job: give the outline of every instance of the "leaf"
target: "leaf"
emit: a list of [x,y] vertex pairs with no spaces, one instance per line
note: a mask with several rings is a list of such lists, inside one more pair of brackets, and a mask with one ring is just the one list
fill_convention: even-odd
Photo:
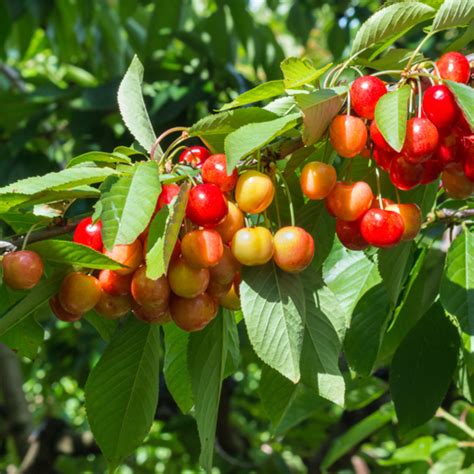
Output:
[[110,464],[116,466],[141,443],[150,430],[155,414],[158,401],[160,344],[160,325],[146,324],[130,316],[114,335],[101,358],[90,374],[85,387],[85,397],[88,420],[95,439]]
[[193,396],[195,403],[195,413],[201,445],[200,464],[207,472],[211,471],[218,411],[221,388],[226,363],[227,351],[227,318],[220,312],[213,321],[203,330],[190,335],[188,350],[188,360]]
[[284,116],[296,108],[296,101],[295,97],[291,96],[285,96],[276,99],[264,106],[263,109],[267,111],[271,112],[279,116]]
[[463,331],[472,336],[474,335],[474,233],[466,229],[453,241],[448,251],[447,258],[440,289],[440,297],[445,310],[457,318]]
[[94,163],[115,164],[119,163],[124,164],[131,164],[131,160],[126,156],[119,153],[109,153],[98,151],[92,151],[80,155],[71,159],[67,164],[67,168],[69,168],[87,163]]
[[167,387],[176,403],[183,413],[188,413],[194,405],[187,357],[189,338],[190,334],[180,329],[174,324],[167,324],[163,326],[165,342],[164,364],[163,371]]
[[221,107],[220,111],[224,111],[230,109],[253,103],[262,101],[285,93],[285,85],[283,80],[274,80],[260,84],[253,88],[241,94],[231,102]]
[[81,266],[86,268],[97,269],[104,269],[117,270],[124,267],[124,266],[101,253],[87,246],[70,241],[62,240],[55,240],[54,239],[41,241],[28,245],[28,249],[37,252],[44,260],[56,263]]
[[[118,102],[121,115],[124,122],[130,132],[145,150],[150,152],[156,140],[156,137],[147,112],[142,94],[141,86],[143,79],[143,66],[137,56],[135,55],[129,67],[120,84],[118,91]],[[163,153],[159,145],[156,154],[160,155]]]
[[474,102],[474,90],[467,85],[448,80],[445,80],[445,82],[453,94],[457,103],[462,110],[463,113],[471,128],[474,128],[474,108],[472,105]]
[[122,177],[106,192],[101,196],[101,202],[103,207],[101,215],[102,225],[102,234],[105,248],[110,249],[115,245],[129,244],[135,241],[148,225],[155,210],[157,199],[162,188],[158,176],[158,166],[156,161],[149,161],[136,164],[131,175]]
[[332,62],[320,69],[316,69],[313,64],[309,59],[303,59],[295,57],[291,57],[285,59],[280,66],[284,76],[284,85],[286,89],[296,89],[306,84],[310,84],[317,80],[321,76],[329,69],[332,67]]
[[439,9],[434,19],[432,26],[432,31],[437,32],[446,29],[454,28],[468,25],[474,18],[474,4],[468,0],[445,0]]
[[227,345],[228,353],[226,361],[226,366],[224,374],[224,378],[225,378],[233,374],[238,370],[240,363],[241,359],[240,354],[240,342],[238,328],[236,318],[234,312],[226,309],[222,310],[227,323]]
[[346,381],[347,388],[346,391],[345,410],[350,411],[359,410],[369,405],[374,401],[380,398],[388,389],[388,385],[378,377],[369,377],[363,378],[357,377],[352,380]]
[[21,357],[25,357],[31,360],[35,359],[39,349],[43,343],[44,337],[44,330],[36,320],[32,314],[31,314],[18,324],[5,332],[0,338],[0,343],[4,344],[14,351]]
[[306,146],[316,143],[321,137],[330,124],[333,119],[339,112],[344,102],[343,95],[347,93],[347,87],[342,86],[329,89],[321,89],[308,94],[300,94],[296,96],[297,103],[303,113],[303,140]]
[[410,87],[406,85],[390,93],[389,92],[381,97],[377,103],[375,110],[375,119],[378,127],[384,137],[393,149],[400,152],[404,144],[406,132],[406,125],[408,117],[408,105],[410,94]]
[[395,406],[401,432],[405,433],[420,426],[430,420],[443,400],[445,396],[456,368],[460,340],[457,330],[452,323],[446,316],[440,304],[436,302],[404,339],[394,355],[390,375],[390,388]]
[[419,461],[430,462],[431,460],[431,450],[433,443],[433,438],[430,436],[424,436],[414,440],[414,441],[407,445],[399,448],[394,451],[390,458],[378,460],[378,464],[382,466],[395,466],[403,464],[412,463]]
[[[453,449],[448,451],[440,457],[440,459],[432,465],[429,471],[429,474],[450,474],[454,473],[461,474],[469,474],[469,472],[461,469],[463,465],[465,457],[465,453],[460,449]],[[472,469],[470,473],[472,474]]]
[[113,320],[107,319],[92,310],[85,314],[83,318],[92,326],[95,328],[101,337],[105,342],[110,342],[117,328],[118,324],[118,320]]
[[296,126],[300,117],[300,113],[294,113],[287,116],[275,119],[270,121],[245,125],[231,133],[226,137],[224,146],[227,159],[227,172],[230,174],[237,165],[240,160],[248,156],[273,140]]
[[262,266],[243,268],[240,288],[242,309],[247,330],[250,341],[257,355],[268,365],[273,368],[292,381],[297,382],[300,378],[300,360],[304,331],[303,321],[305,310],[303,285],[298,275],[289,274],[277,269],[272,263]]
[[368,19],[360,28],[357,33],[352,46],[351,55],[352,56],[376,45],[383,42],[385,47],[416,25],[434,16],[435,10],[429,6],[419,2],[400,2],[388,6],[379,10]]

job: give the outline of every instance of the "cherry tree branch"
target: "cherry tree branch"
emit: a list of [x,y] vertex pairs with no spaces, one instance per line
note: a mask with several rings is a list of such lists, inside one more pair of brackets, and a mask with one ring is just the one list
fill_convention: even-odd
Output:
[[474,219],[474,209],[454,210],[456,209],[440,209],[432,212],[428,215],[426,220],[422,226],[425,227],[438,223],[443,223],[447,225],[456,225],[461,224],[465,221]]

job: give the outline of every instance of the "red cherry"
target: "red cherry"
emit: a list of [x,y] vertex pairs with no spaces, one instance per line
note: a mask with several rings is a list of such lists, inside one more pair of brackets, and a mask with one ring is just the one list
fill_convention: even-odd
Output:
[[409,190],[417,186],[421,182],[423,175],[423,168],[422,164],[414,164],[407,162],[402,155],[393,159],[390,166],[390,180],[399,190]]
[[352,84],[350,91],[351,106],[360,117],[372,120],[374,117],[375,108],[378,101],[387,91],[385,84],[378,77],[368,76],[358,77]]
[[215,184],[205,183],[192,188],[189,195],[186,212],[187,217],[194,223],[203,227],[214,227],[225,218],[228,212],[228,208],[227,203],[221,190]]
[[371,138],[374,144],[375,145],[381,150],[385,151],[386,152],[393,152],[395,151],[388,143],[380,131],[374,119],[371,123],[371,124],[369,129]]
[[366,212],[361,221],[360,227],[362,236],[370,245],[383,248],[393,246],[400,242],[404,232],[404,226],[402,217],[396,212],[373,208]]
[[430,157],[436,149],[439,138],[438,130],[428,119],[415,117],[407,121],[406,139],[403,146],[402,153],[410,163],[419,163],[430,158]]
[[67,311],[60,305],[59,299],[57,295],[54,295],[49,301],[50,308],[55,316],[60,320],[66,322],[74,322],[79,320],[82,318],[82,314],[74,314]]
[[459,110],[452,93],[445,85],[436,85],[428,88],[424,94],[423,99],[423,111],[426,117],[439,129],[444,129],[453,125],[457,118]]
[[114,296],[122,296],[130,294],[130,287],[133,275],[132,274],[122,275],[115,272],[111,270],[105,269],[99,272],[98,279],[101,285],[102,290]]
[[428,184],[436,180],[439,176],[443,169],[443,165],[438,159],[434,158],[426,161],[422,164],[423,168],[423,172],[420,184]]
[[227,174],[226,154],[217,154],[209,157],[202,166],[202,176],[203,182],[215,184],[220,188],[222,192],[231,192],[235,187],[239,176],[236,168],[229,177]]
[[394,159],[398,156],[396,152],[388,152],[377,147],[374,147],[373,154],[373,158],[377,165],[385,171],[389,172],[391,163],[393,159]]
[[461,159],[460,147],[458,145],[458,141],[455,133],[451,133],[444,135],[440,135],[438,145],[434,157],[444,167],[448,167],[454,163],[459,162]]
[[325,198],[326,207],[329,213],[334,216],[346,221],[353,221],[357,220],[370,208],[373,198],[373,194],[369,185],[363,181],[359,181],[354,183],[337,182],[330,194]]
[[158,210],[162,209],[165,205],[169,205],[175,196],[177,196],[181,188],[176,184],[172,183],[173,184],[165,184],[162,186],[162,190],[158,198],[157,205],[156,209]]
[[208,149],[202,146],[193,146],[188,148],[182,152],[179,158],[179,162],[189,164],[200,168],[210,155],[210,153]]
[[103,246],[102,235],[102,224],[100,220],[94,224],[91,217],[88,217],[81,220],[77,226],[74,233],[73,237],[73,241],[79,244],[87,246],[97,251],[102,252]]
[[449,52],[441,56],[441,57],[436,63],[438,69],[441,77],[443,79],[451,80],[457,82],[466,84],[469,80],[470,76],[470,66],[469,62],[465,56],[458,52]]
[[344,221],[340,219],[336,219],[336,233],[339,239],[344,246],[352,250],[363,250],[368,247],[368,244],[362,236],[360,229],[360,225],[361,219],[354,221],[350,222]]
[[463,133],[468,134],[474,132],[474,129],[471,128],[463,112],[461,111],[458,116],[459,117],[457,122],[456,125]]
[[329,128],[330,141],[337,154],[345,158],[352,158],[361,153],[364,148],[365,148],[367,140],[367,129],[365,123],[361,118],[349,115],[337,115],[333,120]]
[[[463,154],[464,168],[464,174],[469,180],[474,182],[474,136],[471,136],[469,140],[470,141],[464,140]],[[467,141],[468,146],[465,145]]]

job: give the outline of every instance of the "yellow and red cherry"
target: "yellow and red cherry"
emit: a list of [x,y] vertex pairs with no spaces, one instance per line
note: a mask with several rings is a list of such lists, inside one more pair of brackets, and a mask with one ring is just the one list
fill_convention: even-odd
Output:
[[375,120],[373,120],[370,125],[369,130],[371,139],[376,147],[381,150],[388,153],[394,153],[395,151],[389,144],[384,137],[381,132],[377,125]]
[[310,234],[300,227],[294,226],[288,226],[279,229],[275,234],[273,239],[274,247],[274,252],[273,257],[275,262],[279,268],[286,272],[295,273],[302,272],[311,262],[314,255],[314,240]]
[[456,121],[458,116],[459,110],[452,93],[447,86],[441,84],[429,87],[424,93],[422,106],[425,116],[439,129],[446,129],[452,126]]
[[210,321],[214,319],[217,313],[218,306],[214,298],[213,298],[206,293],[202,293],[194,298],[184,298],[173,295],[170,304],[170,311],[172,319],[178,327],[187,332],[192,332],[202,330]]
[[238,288],[239,288],[240,278],[237,278],[232,285],[230,289],[226,295],[218,298],[218,302],[222,307],[233,311],[237,311],[241,309],[241,305],[239,293]]
[[100,282],[93,276],[78,272],[71,272],[63,280],[58,295],[59,301],[61,305],[67,312],[79,315],[87,312],[95,307],[99,301],[102,293]]
[[191,165],[200,168],[210,155],[210,153],[208,149],[202,146],[193,146],[188,148],[181,153],[179,158],[179,162]]
[[157,202],[156,210],[162,209],[165,205],[169,205],[175,197],[179,194],[180,188],[177,184],[173,183],[169,184],[164,184],[163,186]]
[[226,154],[216,154],[210,156],[205,162],[202,167],[201,173],[203,182],[206,183],[211,183],[217,185],[224,193],[232,191],[235,187],[238,179],[238,173],[236,167],[230,175],[227,175],[227,171]]
[[146,323],[151,324],[158,324],[162,325],[167,323],[167,322],[171,321],[171,317],[168,306],[164,310],[161,305],[156,305],[150,304],[141,306],[135,303],[132,303],[132,311],[135,317],[140,320]]
[[400,155],[391,161],[390,170],[390,180],[398,189],[406,191],[415,187],[420,184],[424,173],[423,163],[413,164],[408,162],[404,157]]
[[132,306],[132,300],[130,295],[121,295],[115,296],[105,292],[106,291],[102,291],[99,301],[94,308],[96,312],[102,316],[106,319],[113,320],[117,319],[127,314],[131,310]]
[[189,265],[196,268],[208,268],[217,265],[222,257],[224,248],[221,236],[215,229],[201,229],[188,232],[183,238],[181,244],[181,254]]
[[336,184],[337,176],[335,168],[331,165],[316,161],[305,164],[300,177],[300,186],[304,195],[313,200],[320,200],[325,198],[329,194]]
[[379,196],[375,196],[372,201],[371,208],[375,208],[384,209],[388,206],[395,203],[391,200],[392,199],[381,197],[379,200]]
[[356,113],[361,117],[372,120],[374,117],[375,108],[378,101],[387,91],[386,85],[378,78],[373,76],[363,76],[356,79],[352,84],[350,90],[350,94],[351,106]]
[[81,319],[83,315],[81,314],[74,314],[67,311],[62,307],[59,301],[58,295],[54,295],[56,296],[51,297],[49,301],[49,305],[51,310],[56,317],[58,319],[64,322],[73,322],[77,321]]
[[138,304],[143,306],[152,305],[156,307],[160,307],[164,312],[168,308],[168,304],[171,290],[166,276],[162,276],[154,280],[147,277],[146,274],[146,266],[142,266],[134,273],[131,285],[131,293],[134,299]]
[[102,290],[113,296],[122,296],[130,294],[131,289],[130,288],[133,274],[121,275],[111,270],[105,269],[100,271],[98,278],[101,285]]
[[376,247],[385,248],[391,247],[397,244],[401,241],[404,231],[404,226],[402,217],[396,212],[380,209],[372,208],[365,213],[361,220],[360,225],[361,235],[367,243]]
[[232,240],[231,249],[237,261],[244,265],[251,266],[262,265],[271,260],[274,251],[273,236],[267,228],[263,227],[256,227],[252,228],[244,228],[237,231]]
[[144,258],[142,244],[138,238],[132,244],[124,245],[116,245],[110,250],[105,250],[105,255],[119,263],[125,266],[123,267],[114,271],[120,275],[127,275],[132,273],[140,266]]
[[440,58],[436,63],[437,68],[442,79],[449,80],[465,84],[469,81],[470,75],[470,65],[468,60],[465,56],[458,52],[448,52],[440,57]]
[[363,250],[369,245],[362,236],[360,226],[361,219],[352,222],[344,221],[340,219],[336,219],[336,234],[341,242],[345,247],[349,249],[358,251]]
[[408,120],[407,124],[405,141],[403,146],[402,153],[410,163],[420,163],[430,158],[436,150],[438,144],[439,138],[438,128],[426,118],[415,117]]
[[44,266],[40,255],[33,251],[27,250],[21,250],[4,255],[2,260],[3,278],[5,285],[14,290],[26,290],[34,288],[39,282],[44,272]]
[[100,220],[95,223],[94,224],[91,217],[88,217],[81,220],[77,226],[74,232],[73,237],[73,242],[87,246],[97,251],[102,252],[103,247],[102,234],[102,224]]
[[216,299],[223,297],[228,293],[232,286],[232,282],[228,283],[222,283],[216,280],[211,279],[207,288],[206,293],[210,296]]
[[346,221],[354,221],[360,218],[371,206],[373,198],[373,194],[369,185],[363,181],[352,183],[338,182],[326,199],[326,206],[331,215]]
[[190,192],[186,210],[187,217],[195,224],[204,227],[214,227],[222,221],[226,216],[228,212],[228,204],[222,192],[217,185],[209,183],[205,183],[193,187]]
[[241,265],[237,260],[233,254],[229,246],[225,245],[223,248],[223,254],[218,264],[214,266],[209,269],[211,282],[213,281],[218,282],[225,285],[232,282],[236,273],[240,271]]
[[206,291],[209,284],[210,276],[209,270],[205,268],[198,269],[189,265],[183,257],[178,257],[178,258],[170,262],[167,278],[168,278],[169,285],[173,293],[184,298],[193,298]]
[[411,203],[409,204],[391,204],[385,207],[385,210],[394,212],[398,213],[401,217],[403,221],[404,227],[404,231],[402,235],[402,240],[413,240],[418,234],[420,230],[422,222],[422,218],[421,211],[418,205]]
[[240,210],[250,214],[257,214],[263,212],[270,205],[274,198],[275,190],[272,180],[268,175],[254,170],[248,170],[239,176],[236,187],[235,194],[236,201]]
[[333,120],[329,129],[330,141],[337,154],[345,158],[352,158],[360,154],[366,145],[368,135],[366,126],[362,119],[351,115],[338,115]]
[[474,192],[474,183],[467,178],[464,174],[453,173],[445,169],[442,174],[442,180],[443,186],[445,190],[449,197],[456,199],[465,199],[471,196]]
[[244,220],[244,216],[241,210],[232,202],[228,200],[228,213],[222,222],[217,225],[214,229],[219,233],[222,239],[223,243],[230,243],[235,233],[245,225]]

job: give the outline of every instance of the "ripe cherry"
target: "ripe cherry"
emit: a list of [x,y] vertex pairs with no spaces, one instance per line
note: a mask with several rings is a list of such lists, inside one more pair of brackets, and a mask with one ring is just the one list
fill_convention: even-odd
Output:
[[142,262],[144,257],[143,252],[143,248],[141,242],[137,239],[132,244],[126,245],[116,245],[110,250],[106,250],[104,253],[110,258],[125,266],[123,267],[114,271],[120,275],[127,275],[132,273],[139,267]]
[[209,157],[202,166],[202,176],[203,182],[217,185],[223,193],[232,191],[236,185],[238,177],[238,173],[236,167],[230,175],[227,175],[226,154],[217,154]]
[[243,173],[238,179],[236,187],[235,195],[238,206],[244,212],[252,214],[257,214],[263,212],[271,203],[274,197],[275,189],[271,178],[265,174],[254,170],[250,170]]
[[474,151],[473,149],[470,153],[466,153],[466,155],[464,158],[464,173],[467,179],[468,179],[472,182],[474,182]]
[[402,240],[413,240],[418,234],[420,230],[422,222],[422,218],[421,211],[418,205],[414,204],[391,204],[386,207],[385,210],[394,212],[398,213],[401,217],[403,221],[404,227],[404,231],[402,235]]
[[253,228],[244,228],[237,231],[232,240],[231,249],[233,254],[238,261],[243,264],[249,266],[262,265],[266,263],[272,258],[274,250],[273,238],[272,235],[268,229],[264,227],[255,227]]
[[439,137],[437,128],[426,118],[421,118],[415,117],[408,120],[407,125],[405,141],[403,146],[402,153],[409,162],[414,163],[418,163],[428,160],[437,148]]
[[455,133],[449,133],[440,135],[438,145],[434,157],[444,168],[449,167],[461,160],[461,148],[459,145],[457,137]]
[[440,174],[443,169],[442,163],[437,159],[433,158],[422,163],[423,171],[421,180],[420,184],[428,184],[434,181],[438,178]]
[[394,203],[391,199],[382,197],[379,200],[378,196],[375,196],[372,201],[371,208],[375,208],[384,209],[389,205],[394,204]]
[[223,243],[229,243],[232,239],[233,235],[240,229],[244,227],[244,216],[241,210],[232,202],[228,200],[228,213],[224,220],[220,223],[214,228],[221,236]]
[[204,328],[217,314],[218,306],[214,298],[205,293],[204,293],[193,298],[183,298],[173,295],[170,304],[170,310],[171,316],[176,325],[185,331],[190,332],[198,331]]
[[324,199],[331,191],[336,184],[337,176],[335,168],[331,165],[316,161],[315,162],[311,162],[305,165],[302,171],[300,179],[300,183],[302,191],[309,199],[316,200]]
[[224,308],[234,311],[237,311],[241,309],[240,297],[239,297],[237,289],[238,289],[238,283],[237,286],[234,282],[226,295],[218,299],[219,304]]
[[205,183],[193,187],[190,192],[186,210],[187,217],[194,223],[203,227],[213,227],[220,223],[226,216],[228,212],[228,207],[227,202],[221,190],[215,184]]
[[131,274],[125,275],[121,275],[111,270],[105,269],[99,272],[98,278],[102,288],[102,290],[114,296],[129,295],[131,290],[130,287],[133,275]]
[[366,212],[361,220],[360,226],[362,237],[371,245],[383,248],[391,247],[399,243],[402,237],[404,230],[404,226],[402,218],[398,213],[391,211],[380,209],[371,209]]
[[422,180],[424,169],[422,164],[413,164],[406,161],[403,156],[399,156],[392,160],[390,167],[390,180],[399,190],[409,190],[417,186]]
[[101,286],[97,278],[80,272],[71,272],[63,280],[58,295],[59,301],[62,307],[68,312],[75,314],[82,314],[94,308],[99,301],[102,293]]
[[56,295],[49,299],[49,304],[52,311],[55,316],[60,320],[66,322],[74,322],[79,320],[82,318],[82,314],[74,314],[67,311],[62,307],[60,303],[57,295]]
[[195,167],[200,168],[210,155],[210,153],[208,149],[202,146],[192,146],[183,151],[180,155],[179,160],[180,163],[184,163],[195,166]]
[[221,283],[216,280],[211,279],[209,283],[209,285],[206,291],[207,294],[212,297],[216,299],[223,297],[228,293],[232,286],[232,281],[228,283]]
[[142,266],[134,273],[131,285],[131,292],[134,299],[139,305],[153,305],[157,307],[161,307],[162,311],[166,311],[170,295],[170,286],[166,277],[162,276],[155,280],[151,279],[146,276],[146,266]]
[[442,180],[443,186],[447,193],[449,197],[456,199],[465,199],[471,196],[474,191],[474,183],[467,178],[463,175],[452,173],[445,169],[442,174]]
[[27,250],[21,250],[4,255],[2,262],[3,274],[3,280],[6,286],[15,290],[24,290],[31,289],[38,284],[44,272],[44,267],[42,259],[36,252]]
[[373,152],[372,156],[374,160],[380,168],[387,172],[389,172],[392,160],[398,156],[396,152],[388,152],[375,146]]
[[127,314],[131,310],[132,304],[132,298],[128,295],[124,295],[114,296],[104,291],[102,291],[99,301],[94,308],[96,312],[105,318],[110,320],[114,320],[119,318]]
[[355,183],[338,182],[330,194],[326,197],[326,205],[330,213],[337,218],[347,221],[354,221],[358,219],[370,208],[373,198],[373,194],[369,185],[366,182],[360,181]]
[[385,152],[390,153],[396,152],[389,144],[385,139],[378,127],[375,120],[373,120],[369,128],[371,138],[375,146],[379,149]]
[[157,210],[162,209],[165,205],[169,205],[174,198],[179,194],[180,188],[177,184],[172,183],[170,184],[164,184],[163,186],[157,202]]
[[303,271],[312,261],[314,254],[314,240],[310,234],[300,227],[292,226],[288,226],[279,229],[274,236],[274,253],[273,258],[278,267],[287,272],[296,273]]
[[241,265],[234,256],[230,248],[226,244],[223,249],[223,253],[222,257],[217,265],[209,269],[210,273],[210,277],[211,281],[216,281],[222,284],[227,284],[233,281],[235,275],[240,269]]
[[340,219],[336,219],[336,233],[339,239],[344,246],[349,249],[354,250],[364,250],[369,245],[362,236],[360,228],[360,223],[361,219],[354,221],[350,222],[344,221]]
[[87,246],[97,251],[102,252],[103,247],[102,234],[102,224],[100,220],[93,224],[91,216],[81,220],[77,226],[74,232],[73,237],[73,242]]
[[423,111],[427,118],[439,129],[445,129],[451,127],[457,119],[459,109],[451,92],[445,85],[435,85],[428,88],[424,94],[423,99]]
[[147,305],[141,306],[137,304],[133,304],[133,313],[136,318],[146,323],[153,324],[164,324],[171,321],[171,317],[168,306],[164,311],[161,305]]
[[349,115],[338,115],[333,120],[329,129],[330,141],[337,154],[346,158],[352,158],[361,153],[366,144],[368,135],[366,126],[362,119]]
[[209,270],[205,268],[197,269],[190,266],[183,257],[180,257],[170,262],[168,273],[168,280],[171,290],[177,295],[186,298],[193,298],[206,291],[210,278]]
[[378,78],[373,76],[363,76],[356,79],[352,84],[350,90],[350,98],[352,107],[358,115],[364,118],[372,120],[374,117],[375,108],[378,101],[387,91],[385,84]]
[[197,268],[206,268],[216,266],[222,257],[224,249],[222,239],[219,233],[213,229],[204,229],[188,232],[183,238],[181,244],[181,252],[187,263],[191,266]]
[[465,84],[469,81],[470,75],[470,67],[468,59],[465,56],[458,52],[448,52],[440,57],[436,64],[442,79],[449,80]]

